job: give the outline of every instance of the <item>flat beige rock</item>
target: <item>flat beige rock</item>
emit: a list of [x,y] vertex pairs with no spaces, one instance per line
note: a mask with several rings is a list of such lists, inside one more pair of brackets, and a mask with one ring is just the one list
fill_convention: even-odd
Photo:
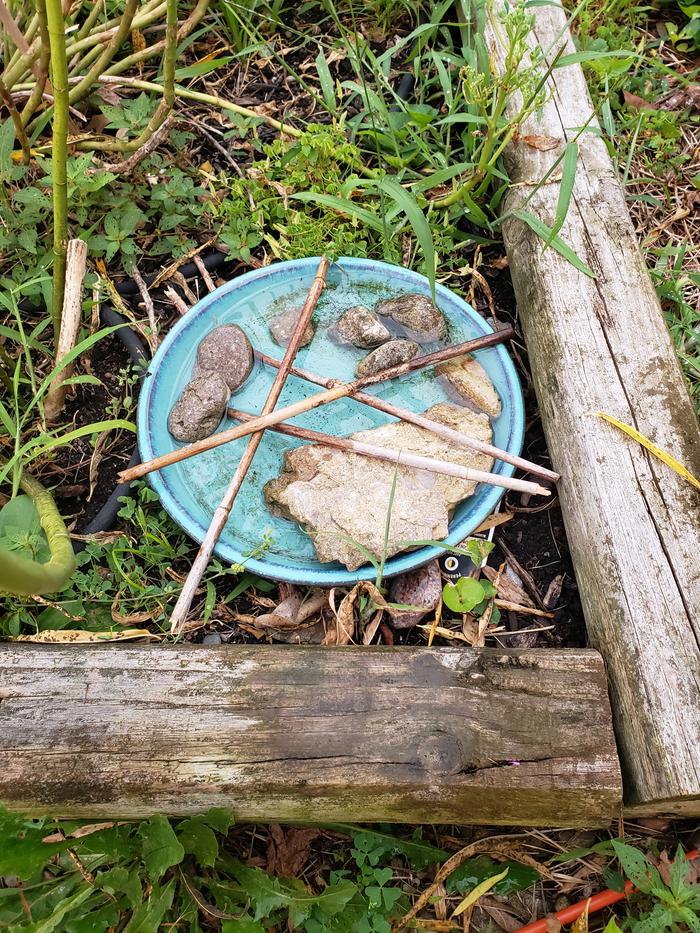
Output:
[[[338,561],[353,571],[367,562],[366,556],[353,542],[360,544],[379,560],[382,556],[387,513],[396,468],[394,464],[318,445],[305,445],[286,452],[282,474],[265,485],[265,498],[272,511],[300,523],[313,539],[318,559],[322,562]],[[445,538],[450,515],[455,505],[473,493],[476,484],[455,478],[399,466],[396,472],[396,485],[386,557],[411,548],[410,542]],[[486,471],[490,470],[493,462],[490,457],[452,443],[424,429],[405,422],[395,422],[351,436],[356,439],[422,456],[431,457]],[[426,416],[488,443],[493,439],[489,421],[485,415],[452,403],[440,403],[427,410]]]
[[436,374],[445,377],[453,389],[459,396],[479,409],[494,417],[498,416],[501,411],[501,401],[491,381],[483,367],[472,356],[466,355],[439,365],[436,369]]

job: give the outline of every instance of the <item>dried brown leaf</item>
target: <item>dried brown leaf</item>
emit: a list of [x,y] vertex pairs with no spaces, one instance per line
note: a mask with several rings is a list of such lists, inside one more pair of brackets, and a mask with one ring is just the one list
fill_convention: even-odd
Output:
[[277,877],[294,877],[300,874],[304,868],[308,860],[312,843],[323,834],[320,830],[311,828],[296,828],[284,829],[278,824],[270,824],[267,851],[267,872]]
[[561,139],[554,137],[544,135],[532,134],[526,135],[517,135],[515,138],[516,140],[524,143],[531,148],[541,151],[547,151],[555,149],[561,144]]

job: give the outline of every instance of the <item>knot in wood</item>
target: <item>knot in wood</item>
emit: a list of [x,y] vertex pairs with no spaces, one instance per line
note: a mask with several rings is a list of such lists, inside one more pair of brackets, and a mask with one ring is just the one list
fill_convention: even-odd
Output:
[[462,771],[468,759],[468,755],[462,741],[455,736],[445,732],[437,732],[427,737],[417,751],[418,759],[420,763],[426,771],[436,774],[456,774]]

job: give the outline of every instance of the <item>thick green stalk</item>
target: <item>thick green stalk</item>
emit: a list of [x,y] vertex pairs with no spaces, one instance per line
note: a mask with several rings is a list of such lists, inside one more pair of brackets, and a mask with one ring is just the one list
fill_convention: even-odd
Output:
[[14,552],[3,549],[0,553],[0,591],[24,596],[53,593],[61,589],[68,581],[76,568],[75,557],[67,529],[50,493],[35,479],[24,472],[20,482],[22,489],[32,500],[47,538],[51,556],[49,561],[41,563],[25,558]]
[[61,0],[46,0],[47,23],[50,43],[50,60],[54,102],[52,125],[52,183],[54,232],[53,237],[53,273],[51,313],[54,331],[54,345],[58,345],[60,330],[66,267],[66,255],[68,235],[67,200],[67,147],[69,110],[68,79],[64,23]]

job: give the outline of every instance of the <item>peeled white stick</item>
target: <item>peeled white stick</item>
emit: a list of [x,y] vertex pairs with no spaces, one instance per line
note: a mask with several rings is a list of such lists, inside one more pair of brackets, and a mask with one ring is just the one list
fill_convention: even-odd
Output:
[[[396,463],[405,466],[434,473],[453,476],[460,479],[477,483],[483,483],[538,495],[552,495],[550,490],[533,482],[507,477],[441,460],[408,453],[404,451],[337,436],[284,424],[277,424],[269,429],[322,445],[334,447],[368,457]],[[252,420],[256,416],[234,409],[228,409],[229,417],[244,422]]]
[[[182,631],[194,596],[216,545],[229,517],[234,502],[264,434],[264,428],[251,434],[246,448],[222,500],[214,513],[208,530],[186,579],[171,616],[171,632],[176,635]],[[320,261],[312,284],[290,340],[279,370],[271,387],[261,413],[265,416],[274,410],[309,322],[324,288],[329,261],[324,255]]]
[[[57,364],[75,347],[82,317],[82,291],[87,259],[87,243],[79,239],[68,240],[67,248],[65,285],[60,330],[55,363]],[[67,392],[66,380],[73,374],[73,363],[64,367],[53,379],[44,402],[44,414],[46,421],[50,424],[56,421],[63,409]]]
[[[433,421],[422,415],[389,403],[378,397],[356,390],[351,396],[357,401],[404,421],[412,423],[446,439],[501,460],[543,479],[556,482],[561,478],[559,474],[547,468],[472,437],[438,422]],[[338,384],[337,380],[329,379],[307,371],[292,367],[289,374],[329,389]],[[255,355],[264,363],[276,368],[280,368],[280,361],[256,350]]]

